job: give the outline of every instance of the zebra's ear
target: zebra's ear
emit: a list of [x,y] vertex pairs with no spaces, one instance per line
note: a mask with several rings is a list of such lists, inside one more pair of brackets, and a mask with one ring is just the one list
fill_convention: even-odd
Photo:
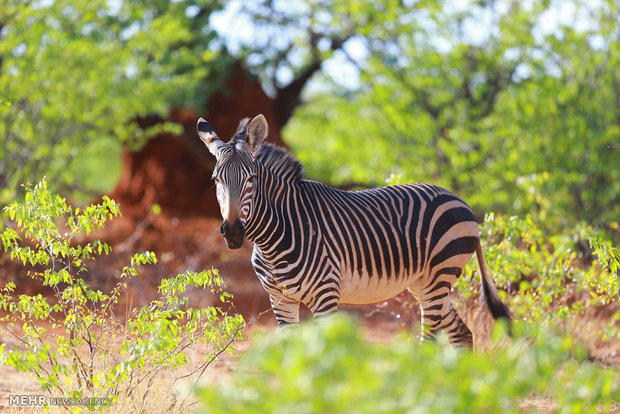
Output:
[[248,130],[247,148],[253,153],[256,153],[266,139],[268,134],[268,124],[265,118],[261,113],[251,120]]
[[200,118],[197,123],[197,131],[200,139],[204,142],[211,153],[216,156],[218,152],[219,148],[223,143],[219,138],[210,124],[202,118]]

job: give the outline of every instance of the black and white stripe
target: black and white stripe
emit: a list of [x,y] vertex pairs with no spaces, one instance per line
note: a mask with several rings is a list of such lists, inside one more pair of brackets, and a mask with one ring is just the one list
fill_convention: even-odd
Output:
[[[232,218],[223,212],[224,220],[242,219],[246,237],[255,243],[252,261],[258,277],[269,294],[279,325],[299,321],[299,305],[303,302],[316,316],[336,311],[340,303],[364,304],[384,300],[408,289],[421,305],[424,336],[431,337],[440,329],[445,330],[454,343],[472,344],[471,332],[454,310],[449,299],[449,292],[473,254],[477,252],[484,292],[494,317],[510,318],[509,312],[500,300],[486,268],[480,247],[478,225],[469,206],[459,198],[443,188],[429,184],[411,184],[358,191],[343,191],[303,178],[303,165],[286,151],[263,142],[265,137],[257,137],[255,131],[266,134],[266,122],[258,117],[250,123],[243,121],[235,137],[228,143],[217,142],[213,151],[218,160],[216,168],[219,186],[231,197],[239,197],[242,207],[240,215]],[[260,124],[263,130],[257,129],[255,124]]]

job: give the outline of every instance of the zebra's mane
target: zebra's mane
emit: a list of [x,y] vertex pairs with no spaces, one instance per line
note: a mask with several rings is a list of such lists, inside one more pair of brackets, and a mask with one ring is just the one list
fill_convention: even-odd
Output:
[[304,175],[304,168],[302,163],[294,157],[294,155],[285,149],[269,143],[265,143],[260,148],[256,154],[256,159],[263,164],[266,168],[285,180],[292,182],[297,182],[303,179]]

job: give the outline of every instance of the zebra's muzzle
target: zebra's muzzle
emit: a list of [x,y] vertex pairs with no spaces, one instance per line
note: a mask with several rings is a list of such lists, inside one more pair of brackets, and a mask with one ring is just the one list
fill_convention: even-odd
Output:
[[228,221],[223,222],[220,228],[220,232],[225,239],[229,248],[232,249],[237,249],[241,247],[243,243],[245,236],[245,231],[243,226],[240,220],[235,220],[232,227]]

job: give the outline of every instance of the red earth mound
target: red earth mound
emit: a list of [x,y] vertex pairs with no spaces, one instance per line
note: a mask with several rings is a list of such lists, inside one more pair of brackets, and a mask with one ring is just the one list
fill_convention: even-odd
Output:
[[[202,114],[198,114],[191,110],[172,109],[168,120],[183,126],[183,133],[179,135],[164,133],[153,138],[138,152],[124,150],[122,177],[110,196],[120,203],[124,216],[138,219],[145,216],[156,204],[163,212],[180,217],[207,216],[218,218],[219,214],[211,177],[215,160],[198,137],[195,131],[196,120],[201,116],[208,120],[222,139],[226,140],[233,135],[240,120],[245,117],[263,113],[269,124],[269,141],[285,147],[281,137],[281,126],[276,115],[276,102],[266,94],[257,80],[240,68],[228,79],[226,88],[213,96]],[[162,120],[152,120],[146,119],[141,122],[146,126]]]

